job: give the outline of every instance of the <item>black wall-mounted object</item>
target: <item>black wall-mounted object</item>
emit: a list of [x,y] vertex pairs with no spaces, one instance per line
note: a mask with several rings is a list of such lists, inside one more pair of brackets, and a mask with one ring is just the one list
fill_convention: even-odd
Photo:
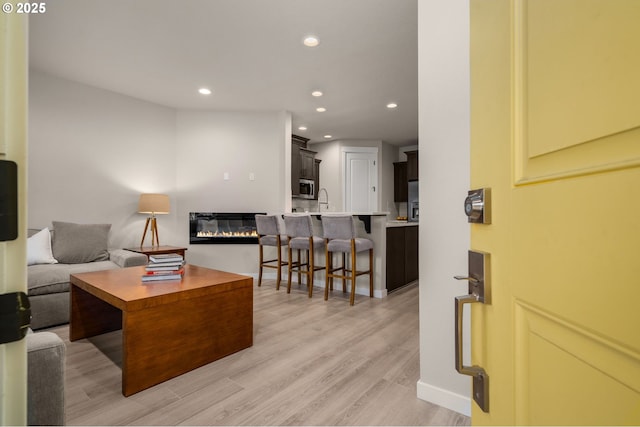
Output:
[[31,315],[30,303],[27,295],[21,291],[7,294],[0,294],[0,344],[3,344],[18,341],[24,338],[30,325]]
[[14,161],[0,160],[0,241],[16,240],[18,236],[18,190],[17,165]]

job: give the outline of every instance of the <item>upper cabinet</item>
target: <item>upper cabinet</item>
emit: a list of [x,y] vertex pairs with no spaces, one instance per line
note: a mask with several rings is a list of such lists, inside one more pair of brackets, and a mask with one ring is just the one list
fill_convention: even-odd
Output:
[[407,168],[407,162],[394,162],[394,202],[408,202],[408,191]]
[[418,150],[414,151],[409,151],[405,152],[407,159],[407,181],[415,181],[419,179],[418,166]]
[[314,163],[316,152],[311,151],[304,148],[300,148],[299,152],[300,162],[300,168],[299,177],[302,179],[307,179],[314,180]]
[[320,188],[319,182],[320,166],[321,160],[319,159],[314,159],[314,199],[317,200],[318,198],[318,192]]
[[291,184],[292,196],[299,196],[299,185],[301,162],[300,155],[300,151],[301,147],[306,147],[306,139],[293,135],[292,139],[291,154]]
[[309,139],[292,134],[291,167],[291,181],[292,197],[300,196],[300,179],[307,179],[315,181],[315,190],[314,199],[317,199],[317,194],[319,183],[319,168],[320,160],[315,158],[317,153],[307,149],[307,143]]
[[394,162],[394,202],[408,202],[408,181],[418,181],[418,150],[414,151],[409,151],[405,152],[407,159],[405,162]]

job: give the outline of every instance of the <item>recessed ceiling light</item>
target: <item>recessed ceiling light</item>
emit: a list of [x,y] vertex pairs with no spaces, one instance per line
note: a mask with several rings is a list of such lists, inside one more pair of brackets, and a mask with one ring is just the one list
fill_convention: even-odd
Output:
[[323,92],[322,92],[318,90],[311,92],[311,94],[315,97],[319,97],[323,95]]
[[397,108],[398,106],[398,104],[394,103],[390,103],[386,105],[387,108],[392,109]]
[[304,38],[303,43],[305,46],[310,47],[315,47],[319,45],[319,39],[315,36],[308,36]]
[[316,108],[316,111],[319,112],[325,112],[326,110],[327,109],[323,107],[320,107]]
[[307,130],[307,127],[305,126],[300,126],[299,125],[298,130],[305,131]]
[[328,139],[332,138],[332,135],[326,134],[328,135],[324,135],[325,140],[326,139]]
[[209,95],[213,92],[210,89],[206,88],[201,88],[197,91],[201,94],[204,95]]

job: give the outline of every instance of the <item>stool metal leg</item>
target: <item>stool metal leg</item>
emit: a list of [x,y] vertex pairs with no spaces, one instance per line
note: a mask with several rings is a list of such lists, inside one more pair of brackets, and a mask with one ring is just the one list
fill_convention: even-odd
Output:
[[370,297],[374,297],[373,284],[373,249],[369,249],[369,281],[370,293]]
[[[288,252],[288,272],[287,289],[287,293],[290,293],[291,288],[291,284],[292,274],[293,264],[292,260],[293,258],[292,254],[292,250],[290,246],[290,241],[291,239],[289,237]],[[299,262],[299,257],[298,260]]]
[[258,286],[262,286],[261,285],[263,270],[263,246],[261,245],[259,245],[259,271]]
[[312,296],[314,280],[314,269],[315,255],[313,243],[313,238],[309,236],[309,246],[310,250],[308,252],[307,278],[308,292],[309,298],[313,297]]
[[355,240],[351,239],[351,244],[351,286],[350,305],[353,306],[355,301],[355,295],[357,271],[356,264],[357,255],[355,245]]
[[346,284],[347,279],[346,277],[347,273],[348,269],[347,271],[346,253],[343,252],[341,255],[342,255],[342,266],[341,270],[342,278],[341,276],[342,283],[342,287],[343,293],[347,293]]
[[276,286],[276,290],[280,290],[279,289],[281,281],[281,271],[282,267],[281,258],[281,251],[280,240],[278,236],[277,239],[277,273]]

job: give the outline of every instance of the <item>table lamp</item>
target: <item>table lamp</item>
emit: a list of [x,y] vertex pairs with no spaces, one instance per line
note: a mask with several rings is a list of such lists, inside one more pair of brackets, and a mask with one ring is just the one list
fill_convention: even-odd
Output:
[[155,214],[169,214],[170,204],[168,195],[160,194],[152,194],[146,193],[140,195],[138,208],[138,212],[141,213],[150,214],[151,216],[146,219],[145,227],[140,246],[143,247],[149,225],[151,226],[152,246],[156,246],[159,245],[158,231]]

